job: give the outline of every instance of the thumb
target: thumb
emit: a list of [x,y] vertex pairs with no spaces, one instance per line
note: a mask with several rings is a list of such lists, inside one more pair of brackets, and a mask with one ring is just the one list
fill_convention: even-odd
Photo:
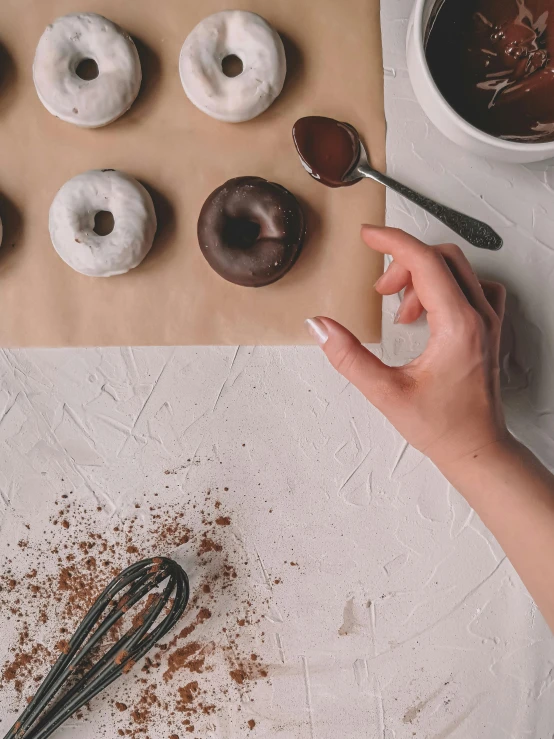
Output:
[[362,392],[374,405],[378,405],[377,398],[389,389],[392,382],[392,370],[363,346],[355,336],[340,324],[329,318],[319,317],[306,320],[307,328],[325,353],[330,362],[335,369]]

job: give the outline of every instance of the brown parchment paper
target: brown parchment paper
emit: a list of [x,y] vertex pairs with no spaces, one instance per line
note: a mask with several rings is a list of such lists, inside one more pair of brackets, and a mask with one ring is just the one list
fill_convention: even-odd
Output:
[[[382,188],[367,181],[343,190],[330,190],[311,179],[301,167],[292,144],[291,127],[301,115],[322,114],[351,122],[362,132],[375,164],[383,168],[385,131],[378,0],[127,0],[0,0],[0,211],[6,231],[0,257],[0,346],[44,346],[310,343],[303,325],[304,318],[324,313],[342,322],[368,343],[380,339],[381,305],[372,287],[382,268],[382,260],[360,242],[360,223],[383,224],[385,206]],[[143,64],[144,84],[133,109],[115,124],[99,130],[82,130],[53,118],[39,102],[32,80],[32,63],[37,42],[48,23],[61,14],[86,11],[101,13],[125,28],[135,38]],[[194,108],[183,92],[178,73],[179,51],[189,31],[205,16],[228,7],[252,10],[264,16],[283,35],[288,59],[288,77],[282,96],[265,114],[251,122],[236,125],[217,122]],[[288,276],[273,286],[255,290],[233,286],[216,275],[202,257],[196,238],[197,216],[206,197],[228,178],[254,174],[283,184],[299,198],[308,214],[309,236],[303,255]],[[160,226],[154,248],[143,264],[125,276],[103,279],[83,277],[66,266],[52,248],[48,231],[48,210],[58,189],[74,175],[93,168],[119,168],[139,179],[153,195]]]

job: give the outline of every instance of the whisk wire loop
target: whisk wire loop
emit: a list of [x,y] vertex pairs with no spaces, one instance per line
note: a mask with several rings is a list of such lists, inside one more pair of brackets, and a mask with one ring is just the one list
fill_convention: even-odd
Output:
[[[46,739],[72,715],[126,672],[153,648],[156,643],[171,631],[186,609],[190,593],[189,581],[185,571],[175,562],[167,558],[156,558],[142,561],[130,566],[113,580],[95,602],[25,710],[3,739]],[[144,610],[135,617],[129,630],[89,668],[87,663],[95,649],[124,615],[148,594],[149,598]],[[63,691],[64,686],[83,670],[87,670],[67,691]],[[165,609],[168,611],[161,621],[154,627]],[[161,592],[155,592],[166,579],[166,584]]]

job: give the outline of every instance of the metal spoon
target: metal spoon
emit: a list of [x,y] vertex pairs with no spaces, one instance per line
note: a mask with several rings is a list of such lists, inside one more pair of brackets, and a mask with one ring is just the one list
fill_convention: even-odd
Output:
[[475,247],[493,251],[501,249],[503,245],[503,239],[489,226],[483,222],[461,213],[420,194],[408,187],[381,173],[371,167],[366,149],[360,140],[360,157],[357,164],[342,180],[346,183],[358,181],[362,178],[372,179],[391,189],[425,210]]

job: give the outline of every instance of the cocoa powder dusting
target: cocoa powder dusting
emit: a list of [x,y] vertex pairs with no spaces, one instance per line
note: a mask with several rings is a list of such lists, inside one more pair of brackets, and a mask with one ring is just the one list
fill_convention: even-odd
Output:
[[[6,708],[21,711],[61,653],[68,654],[71,635],[105,586],[124,568],[141,559],[162,555],[188,558],[196,552],[199,581],[193,590],[187,612],[172,634],[136,666],[123,649],[114,658],[127,674],[94,700],[91,711],[107,720],[106,726],[123,738],[138,739],[160,736],[176,739],[206,733],[202,722],[220,710],[228,716],[229,706],[239,706],[251,686],[269,675],[258,654],[265,640],[255,628],[262,620],[258,610],[268,605],[266,600],[254,602],[250,564],[229,530],[232,516],[222,511],[222,503],[206,491],[202,505],[177,503],[141,506],[140,519],[137,513],[111,520],[101,507],[72,503],[73,491],[63,494],[44,530],[34,532],[28,524],[26,539],[18,541],[17,557],[4,561],[0,576],[0,607],[15,628],[1,672],[1,688],[6,696]],[[160,595],[153,593],[129,610],[124,594],[117,605],[124,616],[111,630],[104,646],[108,649],[131,628],[140,628],[149,609],[157,603]],[[256,724],[252,719],[247,725],[251,731]],[[154,561],[153,572],[162,560]]]
[[144,624],[146,616],[149,610],[157,604],[160,600],[160,596],[153,594],[149,594],[145,601],[143,601],[143,605],[140,611],[134,617],[132,621],[132,626],[133,630],[137,630],[141,628]]
[[69,643],[67,640],[63,639],[57,643],[56,648],[59,652],[66,654],[70,653],[69,652]]
[[[168,668],[163,676],[165,681],[171,680],[177,671],[183,669],[187,669],[194,672],[200,671],[199,666],[201,667],[204,661],[204,658],[196,656],[202,646],[198,642],[194,642],[183,647],[178,648],[169,655],[168,662]],[[194,669],[190,668],[193,664]]]
[[247,674],[242,668],[237,668],[229,672],[230,677],[237,683],[241,685],[244,683],[247,678]]
[[180,699],[183,705],[187,706],[193,703],[198,692],[199,687],[197,680],[189,683],[184,687],[178,689]]
[[120,651],[116,656],[114,662],[118,665],[122,665],[129,656],[128,652],[124,651]]
[[197,552],[199,557],[210,552],[222,552],[222,545],[215,541],[206,534],[203,535]]
[[129,660],[123,667],[122,672],[125,674],[129,673],[132,670],[136,663],[133,660]]

